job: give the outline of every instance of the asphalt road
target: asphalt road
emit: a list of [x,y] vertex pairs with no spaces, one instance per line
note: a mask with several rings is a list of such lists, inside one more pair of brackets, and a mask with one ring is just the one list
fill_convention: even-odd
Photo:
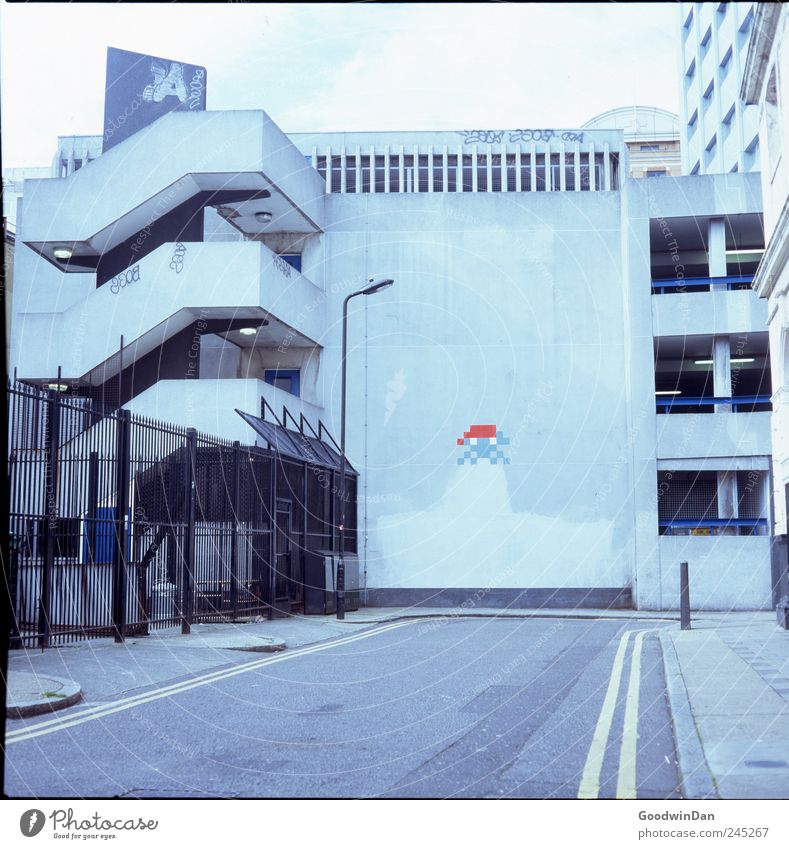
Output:
[[655,622],[536,619],[452,619],[395,623],[278,655],[240,656],[239,663],[106,700],[79,705],[46,717],[8,722],[6,792],[13,797],[308,797],[679,798],[675,751]]

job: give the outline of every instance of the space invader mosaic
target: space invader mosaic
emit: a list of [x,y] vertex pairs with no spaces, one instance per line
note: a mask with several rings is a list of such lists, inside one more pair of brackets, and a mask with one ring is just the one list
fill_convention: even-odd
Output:
[[457,445],[465,447],[462,456],[457,459],[457,463],[461,465],[468,462],[472,465],[476,465],[478,461],[487,459],[491,464],[510,464],[510,458],[506,456],[503,447],[510,445],[510,439],[504,436],[502,432],[497,429],[496,425],[471,425],[468,431],[464,432],[463,437],[456,440]]

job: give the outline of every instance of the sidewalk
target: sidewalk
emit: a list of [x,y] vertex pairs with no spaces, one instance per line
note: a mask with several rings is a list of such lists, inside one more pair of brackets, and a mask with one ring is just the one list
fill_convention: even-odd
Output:
[[687,797],[754,798],[789,798],[789,632],[778,627],[774,613],[765,611],[722,614],[695,614],[689,632],[670,627],[661,634],[668,685],[684,791]]

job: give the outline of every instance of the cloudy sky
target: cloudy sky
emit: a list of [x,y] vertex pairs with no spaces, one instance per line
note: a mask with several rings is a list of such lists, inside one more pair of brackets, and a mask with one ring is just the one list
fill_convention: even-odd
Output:
[[72,3],[3,5],[0,11],[2,31],[2,139],[4,167],[49,165],[59,135],[101,133],[107,45],[208,67],[208,109],[262,108],[286,131],[548,127],[576,127],[600,111],[635,103],[678,111],[677,49],[678,11],[674,4],[507,4],[259,4],[255,3],[201,4],[99,5]]

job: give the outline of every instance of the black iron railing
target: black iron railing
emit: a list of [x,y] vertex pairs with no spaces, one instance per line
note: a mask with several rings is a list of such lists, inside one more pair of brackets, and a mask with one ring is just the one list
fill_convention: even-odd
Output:
[[[216,621],[289,611],[301,602],[305,551],[309,548],[332,549],[336,539],[333,498],[336,471],[317,456],[300,462],[274,449],[231,442],[54,391],[17,383],[8,385],[10,524],[13,547],[8,585],[13,609],[12,647],[53,645],[93,637],[114,637],[117,641],[158,628],[180,625],[185,633],[194,622]],[[355,500],[349,506],[355,527]]]

